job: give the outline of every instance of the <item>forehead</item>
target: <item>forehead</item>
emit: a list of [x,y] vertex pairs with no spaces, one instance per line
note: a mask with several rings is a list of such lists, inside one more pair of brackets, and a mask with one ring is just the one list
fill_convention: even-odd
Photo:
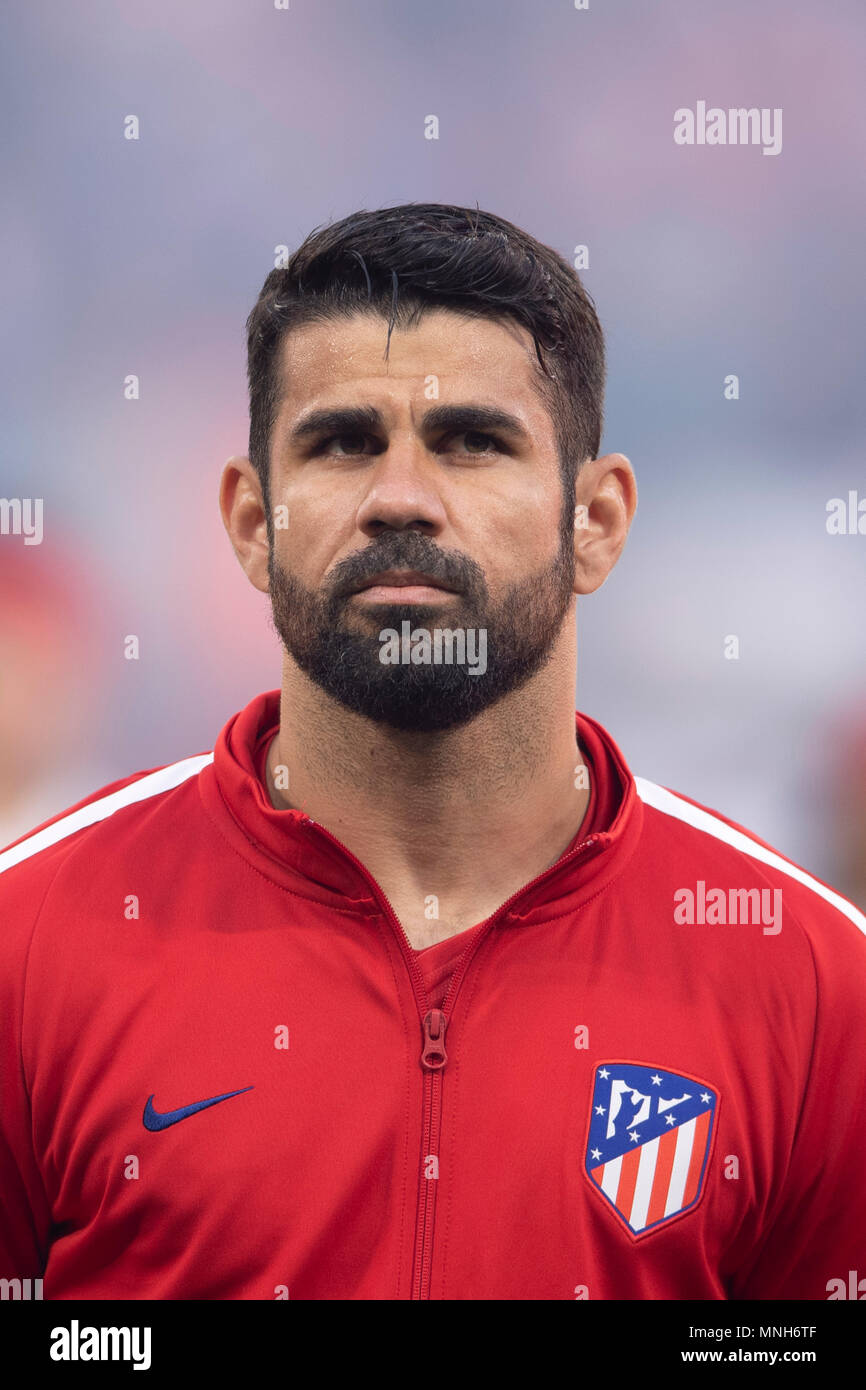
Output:
[[511,411],[526,414],[527,423],[537,424],[544,407],[538,391],[538,364],[532,337],[521,325],[505,320],[466,317],[452,310],[431,309],[411,328],[393,328],[386,360],[387,320],[378,312],[361,312],[333,321],[310,323],[287,331],[279,349],[280,393],[279,418],[287,420],[308,407],[369,399],[372,392],[379,400],[419,393],[428,397],[429,377],[437,378],[438,399],[460,397],[478,402],[508,399]]

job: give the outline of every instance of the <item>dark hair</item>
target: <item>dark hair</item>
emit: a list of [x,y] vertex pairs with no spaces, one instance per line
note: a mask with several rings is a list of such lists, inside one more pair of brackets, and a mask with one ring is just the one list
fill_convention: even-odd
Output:
[[309,234],[284,267],[270,271],[247,322],[250,429],[249,456],[259,476],[268,512],[270,439],[283,388],[279,370],[281,342],[287,332],[306,323],[338,319],[360,311],[377,311],[388,320],[387,348],[393,327],[410,327],[429,309],[442,306],[470,316],[514,320],[532,334],[539,366],[538,385],[554,424],[568,506],[577,470],[585,459],[597,457],[602,434],[605,366],[603,336],[593,301],[568,261],[511,223],[488,212],[447,205],[414,203],[373,211],[360,211]]

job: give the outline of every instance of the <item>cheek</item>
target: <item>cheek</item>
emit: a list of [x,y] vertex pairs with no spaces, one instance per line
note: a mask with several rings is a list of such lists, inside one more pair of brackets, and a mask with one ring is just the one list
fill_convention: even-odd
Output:
[[297,493],[292,494],[287,491],[282,499],[275,500],[272,506],[275,554],[280,564],[309,587],[318,588],[324,576],[339,558],[363,546],[364,541],[338,512],[333,500],[323,504],[321,499],[312,500]]
[[563,500],[561,492],[554,503],[549,497],[536,495],[529,496],[520,507],[510,506],[491,519],[492,525],[485,524],[485,535],[479,541],[494,568],[499,571],[509,570],[514,573],[524,573],[539,569],[549,562],[560,546]]

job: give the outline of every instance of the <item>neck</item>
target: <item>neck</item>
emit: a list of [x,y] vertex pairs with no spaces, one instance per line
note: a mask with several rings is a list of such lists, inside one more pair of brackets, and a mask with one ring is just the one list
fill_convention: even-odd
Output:
[[[398,901],[408,915],[431,894],[445,900],[448,920],[459,930],[495,910],[509,896],[556,861],[580,828],[590,796],[584,779],[576,775],[583,762],[576,740],[574,699],[575,643],[573,629],[555,648],[552,658],[534,679],[481,714],[467,726],[434,734],[394,731],[348,711],[316,687],[289,657],[284,659],[280,727],[268,753],[269,790],[275,807],[293,806],[305,812],[337,838],[366,866],[399,912]],[[289,770],[288,792],[276,790],[273,773],[279,764]],[[452,933],[439,929],[435,939]]]

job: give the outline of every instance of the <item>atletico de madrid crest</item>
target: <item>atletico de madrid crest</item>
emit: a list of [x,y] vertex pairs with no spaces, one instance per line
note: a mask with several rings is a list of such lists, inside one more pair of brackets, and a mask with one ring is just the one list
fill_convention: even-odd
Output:
[[585,1164],[589,1179],[602,1198],[612,1207],[633,1237],[640,1238],[694,1207],[701,1196],[714,1128],[719,1093],[712,1086],[689,1075],[658,1067],[616,1061],[599,1064],[595,1073]]

